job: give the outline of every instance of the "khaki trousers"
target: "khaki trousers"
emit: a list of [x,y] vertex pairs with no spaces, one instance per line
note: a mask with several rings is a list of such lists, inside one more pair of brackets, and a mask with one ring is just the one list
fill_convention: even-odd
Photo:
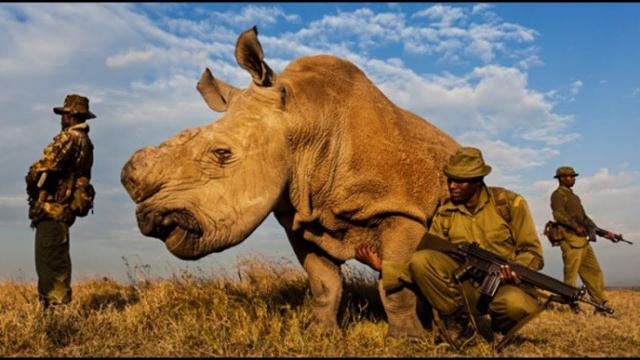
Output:
[[[410,268],[413,280],[418,286],[424,295],[435,309],[445,316],[452,314],[465,305],[462,291],[464,291],[473,315],[480,315],[476,308],[480,295],[479,289],[471,285],[469,281],[464,282],[461,287],[455,280],[454,273],[461,266],[448,255],[438,251],[428,249],[416,252],[411,259]],[[501,285],[494,298],[489,305],[488,311],[491,316],[492,329],[505,333],[518,323],[522,319],[538,310],[540,305],[535,297],[526,291],[533,291],[523,286],[509,285]]]
[[35,245],[35,254],[36,270],[38,277],[38,293],[40,298],[46,305],[68,303],[71,299],[71,261],[69,253],[69,240],[68,227],[62,222],[51,220],[42,220],[36,224]]
[[[566,232],[567,239],[561,243],[562,256],[564,267],[564,282],[575,287],[578,275],[579,275],[589,294],[593,301],[601,304],[608,300],[604,292],[604,275],[594,253],[593,249],[584,236],[584,241],[572,238],[580,236]],[[576,243],[586,245],[579,247],[574,247]]]

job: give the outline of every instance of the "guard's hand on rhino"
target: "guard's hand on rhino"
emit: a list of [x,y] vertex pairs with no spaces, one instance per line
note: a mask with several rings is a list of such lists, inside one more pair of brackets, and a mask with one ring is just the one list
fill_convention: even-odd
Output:
[[361,243],[356,248],[356,252],[355,256],[357,260],[369,266],[375,270],[380,271],[382,266],[381,259],[374,246],[370,244],[366,243]]

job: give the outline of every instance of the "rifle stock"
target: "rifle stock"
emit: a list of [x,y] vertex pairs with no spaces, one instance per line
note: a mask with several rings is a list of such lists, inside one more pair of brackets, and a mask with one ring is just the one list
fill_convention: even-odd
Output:
[[455,245],[446,240],[428,233],[423,241],[426,247],[452,255],[454,259],[464,263],[456,273],[456,280],[463,281],[473,277],[482,282],[480,289],[481,297],[479,304],[479,310],[484,311],[502,283],[500,276],[500,265],[508,265],[517,275],[521,281],[534,287],[552,293],[548,300],[569,304],[577,302],[584,302],[608,313],[613,314],[613,310],[603,305],[595,303],[585,298],[585,288],[578,288],[519,264],[479,247],[478,243],[466,243]]

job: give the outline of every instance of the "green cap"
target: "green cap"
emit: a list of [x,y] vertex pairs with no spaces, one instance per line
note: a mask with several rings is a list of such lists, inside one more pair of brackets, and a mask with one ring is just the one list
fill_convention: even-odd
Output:
[[89,99],[85,97],[75,94],[71,94],[66,96],[63,107],[54,107],[53,109],[54,113],[58,114],[62,114],[83,115],[87,119],[91,119],[97,117],[89,111]]
[[579,174],[575,172],[575,171],[572,167],[566,166],[562,166],[558,168],[557,169],[554,178],[558,178],[562,176],[578,176]]
[[485,164],[480,150],[473,147],[462,147],[452,156],[448,163],[444,168],[444,172],[447,177],[458,180],[463,180],[477,178],[487,176],[491,171],[491,167]]

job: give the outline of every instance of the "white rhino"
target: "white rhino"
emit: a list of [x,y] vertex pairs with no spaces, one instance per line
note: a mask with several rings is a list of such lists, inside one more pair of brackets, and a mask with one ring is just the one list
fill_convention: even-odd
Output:
[[[247,89],[238,89],[214,77],[206,68],[196,86],[210,108],[225,113],[222,118],[205,126],[185,130],[156,147],[147,147],[136,151],[122,169],[121,181],[135,203],[138,224],[142,234],[162,239],[171,253],[182,259],[196,259],[234,246],[246,239],[272,211],[283,227],[298,258],[308,275],[313,299],[314,320],[321,328],[337,326],[337,311],[342,291],[340,265],[355,256],[355,247],[362,242],[373,243],[380,251],[384,260],[407,262],[426,231],[426,225],[439,199],[447,195],[446,180],[441,169],[459,146],[455,140],[420,117],[396,106],[352,62],[326,55],[301,57],[291,62],[281,74],[275,74],[263,59],[263,52],[255,26],[239,35],[234,54],[239,65],[251,74],[252,82]],[[389,323],[388,336],[421,336],[424,330],[416,314],[416,296],[408,287],[389,294],[378,285]]]

